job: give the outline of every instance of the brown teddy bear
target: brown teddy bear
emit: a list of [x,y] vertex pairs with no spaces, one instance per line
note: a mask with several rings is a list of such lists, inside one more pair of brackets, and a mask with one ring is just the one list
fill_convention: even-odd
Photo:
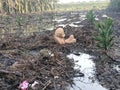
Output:
[[64,29],[59,27],[59,28],[56,29],[54,34],[54,38],[56,42],[62,45],[63,44],[69,43],[73,43],[76,42],[76,38],[75,40],[74,35],[70,35],[68,39],[65,39],[65,34]]

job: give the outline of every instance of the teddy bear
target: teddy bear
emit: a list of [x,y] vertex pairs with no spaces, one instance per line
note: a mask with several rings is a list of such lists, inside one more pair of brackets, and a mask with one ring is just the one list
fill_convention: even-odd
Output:
[[56,29],[54,34],[54,38],[56,42],[62,45],[64,44],[68,44],[76,42],[76,38],[75,40],[74,35],[70,35],[68,39],[65,39],[65,33],[63,28],[60,27]]

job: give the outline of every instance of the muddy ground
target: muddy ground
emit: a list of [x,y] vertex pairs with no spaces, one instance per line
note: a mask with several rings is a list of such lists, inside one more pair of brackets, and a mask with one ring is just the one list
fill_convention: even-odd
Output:
[[[119,59],[120,61],[119,54],[120,49],[119,47],[120,43],[119,42],[119,28],[120,26],[119,13],[108,12],[102,11],[96,11],[97,18],[104,19],[104,17],[102,17],[103,13],[106,14],[111,17],[115,20],[115,26],[114,24],[115,32],[114,31],[115,39],[115,43],[111,51],[110,52],[113,57],[116,61],[111,61],[109,57],[104,56],[100,51],[96,49],[95,44],[95,42],[92,37],[95,32],[94,28],[93,27],[86,19],[82,21],[79,23],[73,23],[76,25],[84,25],[81,27],[76,27],[72,26],[67,23],[70,23],[67,20],[62,22],[62,24],[66,24],[66,23],[69,25],[65,25],[64,28],[66,36],[67,39],[69,35],[73,34],[77,40],[77,42],[72,44],[60,45],[55,42],[53,38],[54,32],[54,30],[52,31],[35,32],[31,35],[27,36],[26,35],[22,35],[21,37],[16,36],[16,34],[7,34],[3,37],[1,37],[0,42],[0,88],[4,90],[18,90],[19,85],[22,81],[26,80],[31,84],[35,81],[39,81],[39,84],[37,85],[35,90],[67,90],[67,88],[69,84],[73,84],[73,80],[72,80],[76,73],[79,73],[79,76],[85,76],[79,71],[77,71],[73,69],[74,65],[74,62],[71,58],[71,60],[66,57],[69,53],[73,53],[78,54],[78,52],[82,52],[87,53],[96,57],[94,61],[96,65],[96,77],[101,85],[105,87],[109,90],[119,90],[120,88],[120,72],[113,68],[116,63],[120,68],[119,63]],[[78,13],[86,13],[86,10],[85,12],[66,12],[59,14],[58,12],[58,15],[62,15],[71,19],[73,21],[69,21],[74,22],[80,18],[75,18],[80,16],[80,14]],[[28,90],[33,90],[30,86]],[[55,23],[57,27],[57,23],[56,20],[54,23]]]
[[[92,47],[93,42],[92,38],[89,36],[86,37],[87,34],[91,35],[91,32],[86,31],[82,32],[81,30],[73,28],[69,26],[68,25],[65,29],[66,33],[69,29],[69,34],[68,32],[67,35],[72,34],[74,34],[77,39],[77,43],[75,44],[60,45],[55,42],[52,36],[53,36],[54,31],[48,31],[38,34],[36,34],[32,36],[19,38],[11,36],[7,36],[5,41],[5,37],[4,40],[1,40],[1,71],[0,69],[1,77],[1,88],[5,90],[14,90],[18,87],[19,83],[23,81],[23,80],[27,80],[31,83],[36,80],[40,81],[40,82],[44,84],[39,87],[39,88],[47,90],[66,90],[65,84],[68,83],[72,83],[72,79],[75,73],[80,73],[80,77],[81,75],[81,73],[74,70],[73,69],[74,64],[73,60],[69,60],[66,56],[68,54],[73,52],[77,54],[78,51],[86,51],[85,47],[86,48],[90,48],[91,45]],[[49,85],[46,85],[46,83],[49,83]],[[91,50],[87,50],[88,52]],[[52,53],[53,55],[53,56],[51,55]],[[83,42],[81,43],[78,42]],[[84,45],[82,44],[83,43],[84,43]],[[59,78],[54,78],[57,77]],[[84,37],[84,41],[83,39]],[[55,82],[55,86],[54,84]]]

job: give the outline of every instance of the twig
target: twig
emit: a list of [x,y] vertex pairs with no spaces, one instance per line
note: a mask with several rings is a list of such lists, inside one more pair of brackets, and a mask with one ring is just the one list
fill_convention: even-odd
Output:
[[51,80],[50,80],[47,82],[46,83],[43,89],[41,90],[45,90],[51,83]]
[[120,63],[120,61],[117,61],[110,56],[106,53],[105,54],[106,56],[111,59],[111,61],[115,62]]
[[54,80],[53,84],[54,82],[54,89],[57,90],[55,80]]
[[21,76],[21,73],[16,72],[12,72],[5,70],[0,70],[0,73],[3,74],[13,74],[17,76]]

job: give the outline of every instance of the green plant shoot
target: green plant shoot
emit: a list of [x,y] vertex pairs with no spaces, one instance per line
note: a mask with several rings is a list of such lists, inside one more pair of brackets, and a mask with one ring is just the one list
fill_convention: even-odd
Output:
[[96,31],[97,29],[97,33],[98,34],[94,35],[94,38],[97,42],[97,47],[103,50],[108,51],[113,45],[113,37],[114,39],[113,34],[113,20],[109,19],[111,18],[106,18],[102,23],[102,21],[96,24],[95,25]]
[[86,17],[88,21],[92,24],[94,24],[95,18],[95,14],[94,16],[93,10],[91,10],[87,13]]
[[23,26],[22,25],[23,20],[21,16],[20,18],[19,15],[16,19],[17,26],[19,27]]

